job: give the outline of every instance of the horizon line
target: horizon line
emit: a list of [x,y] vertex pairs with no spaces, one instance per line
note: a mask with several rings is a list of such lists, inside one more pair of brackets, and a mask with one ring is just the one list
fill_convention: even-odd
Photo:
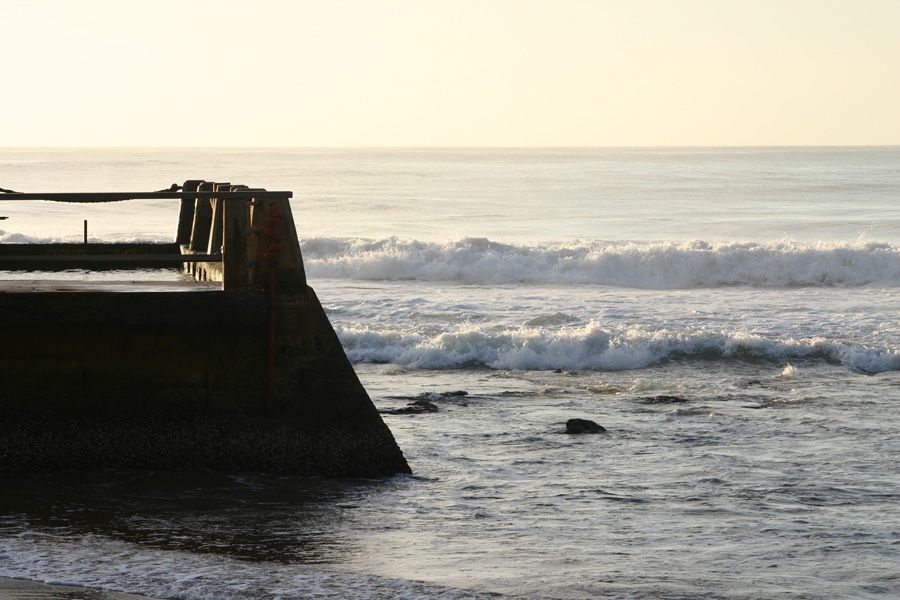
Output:
[[539,146],[535,145],[522,146],[510,145],[104,145],[18,145],[0,146],[0,151],[5,150],[114,150],[118,149],[137,150],[162,150],[169,149],[192,150],[228,149],[241,150],[442,150],[630,150],[701,149],[811,149],[900,148],[900,143],[894,144],[759,144],[737,145],[554,145]]

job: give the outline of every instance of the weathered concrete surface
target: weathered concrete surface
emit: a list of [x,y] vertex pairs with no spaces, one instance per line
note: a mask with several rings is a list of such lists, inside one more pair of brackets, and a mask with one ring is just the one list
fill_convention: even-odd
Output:
[[[171,262],[162,261],[156,263],[152,260],[154,256],[165,255],[179,255],[180,247],[174,243],[107,243],[68,243],[38,244],[22,243],[18,244],[4,243],[0,255],[0,268],[7,270],[25,270],[38,269],[42,271],[51,271],[80,268],[85,266],[79,257],[118,257],[122,259],[133,257],[135,262],[121,260],[104,264],[100,262],[91,262],[91,269],[96,270],[147,268],[163,268],[172,266]],[[46,262],[25,261],[22,257],[39,257],[48,257]]]
[[217,468],[317,475],[383,475],[410,471],[407,463],[354,372],[313,290],[306,287],[294,294],[280,294],[276,315],[278,326],[274,396],[268,404],[265,395],[268,309],[265,292],[180,292],[0,294],[0,470],[46,470],[76,468]]

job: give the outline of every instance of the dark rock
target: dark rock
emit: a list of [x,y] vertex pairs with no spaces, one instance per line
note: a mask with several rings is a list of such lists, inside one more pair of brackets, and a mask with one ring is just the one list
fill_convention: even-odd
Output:
[[606,429],[592,420],[574,418],[576,419],[569,419],[566,423],[566,433],[571,434],[596,433],[602,433],[606,431]]
[[679,396],[665,395],[659,395],[655,396],[641,398],[641,402],[645,404],[674,404],[687,403],[688,399]]
[[431,413],[438,412],[438,406],[433,403],[423,399],[419,399],[409,403],[405,408],[382,410],[382,414],[401,415],[414,414]]
[[552,370],[553,373],[561,374],[564,373],[563,369],[559,368]]

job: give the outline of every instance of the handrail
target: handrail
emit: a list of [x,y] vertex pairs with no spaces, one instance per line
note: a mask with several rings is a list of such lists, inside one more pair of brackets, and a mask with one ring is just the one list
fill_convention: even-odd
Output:
[[10,264],[25,264],[29,263],[42,264],[78,264],[95,265],[118,264],[163,264],[176,266],[186,263],[211,262],[222,262],[223,256],[220,252],[211,254],[156,254],[90,255],[66,254],[62,255],[0,255],[0,267]]
[[0,202],[8,201],[33,200],[78,203],[89,203],[112,202],[132,200],[161,199],[223,199],[227,198],[246,199],[275,199],[292,198],[293,192],[286,191],[241,190],[242,191],[183,192],[90,192],[68,193],[8,193],[0,194]]
[[[182,186],[175,184],[168,190],[129,192],[55,192],[29,193],[2,191],[0,201],[47,201],[71,203],[98,203],[134,200],[179,200],[180,208],[175,240],[171,247],[150,248],[137,253],[101,249],[99,244],[90,245],[85,232],[84,252],[67,252],[67,244],[47,244],[36,250],[0,246],[0,270],[55,270],[76,266],[95,270],[153,265],[179,265],[199,281],[220,280],[225,291],[245,290],[267,285],[277,271],[278,291],[304,288],[306,283],[299,244],[290,204],[293,193],[289,191],[272,191],[229,183],[187,179]],[[267,253],[274,243],[282,250],[274,258]],[[268,227],[274,215],[281,215],[280,220]],[[113,244],[109,247],[121,249],[121,245]]]

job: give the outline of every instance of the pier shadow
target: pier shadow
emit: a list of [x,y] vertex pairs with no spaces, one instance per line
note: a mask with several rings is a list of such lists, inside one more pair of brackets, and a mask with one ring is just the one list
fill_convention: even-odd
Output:
[[332,479],[235,474],[208,471],[172,472],[101,471],[34,474],[2,474],[0,490],[0,536],[32,532],[75,538],[93,534],[162,550],[217,554],[245,560],[312,564],[342,562],[359,551],[352,534],[358,500],[393,486],[392,480]]

